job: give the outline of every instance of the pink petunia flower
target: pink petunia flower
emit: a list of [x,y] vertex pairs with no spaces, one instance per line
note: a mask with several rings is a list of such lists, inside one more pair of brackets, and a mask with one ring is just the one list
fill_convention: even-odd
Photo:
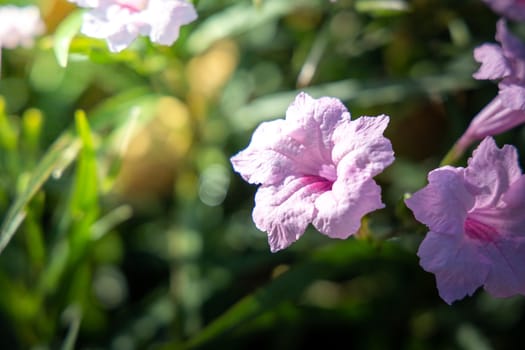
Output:
[[92,9],[85,13],[81,32],[88,36],[101,39],[106,39],[111,52],[120,52],[127,47],[140,35],[149,36],[151,41],[163,45],[171,45],[178,39],[181,26],[191,23],[197,18],[197,14],[192,4],[184,0],[69,0],[83,7],[87,7]]
[[322,233],[332,238],[344,239],[358,231],[362,217],[367,213],[384,207],[380,195],[381,189],[372,178],[393,162],[394,157],[390,141],[382,135],[389,121],[388,116],[364,117],[352,120],[349,113],[339,99],[325,97],[315,100],[305,93],[300,93],[289,107],[285,118],[263,123],[255,130],[250,145],[230,159],[234,168],[248,183],[261,184],[255,196],[255,207],[252,215],[257,228],[268,233],[269,246],[272,252],[284,249],[300,238],[310,223]]
[[17,47],[31,47],[34,43],[34,38],[44,32],[45,28],[43,21],[42,21],[39,9],[35,6],[18,7],[9,5],[0,7],[0,48],[13,49]]
[[500,79],[498,95],[482,110],[474,117],[467,130],[457,142],[456,147],[458,153],[463,153],[472,143],[485,137],[499,134],[525,122],[525,46],[520,40],[510,33],[504,20],[499,20],[497,24],[496,40],[501,44],[484,44],[476,48],[474,52],[474,58],[481,63],[481,68],[473,75],[477,79]]
[[525,20],[525,0],[483,0],[493,11],[510,19],[518,21],[522,21]]
[[525,294],[525,178],[518,164],[517,152],[514,147],[507,145],[499,149],[492,138],[488,137],[482,141],[469,160],[466,168],[445,166],[434,170],[428,175],[429,184],[408,198],[405,203],[413,212],[416,219],[429,227],[429,231],[419,248],[420,265],[427,271],[435,274],[440,296],[449,304],[468,295],[472,295],[478,287],[484,286],[485,290],[496,297],[507,297],[517,294]]

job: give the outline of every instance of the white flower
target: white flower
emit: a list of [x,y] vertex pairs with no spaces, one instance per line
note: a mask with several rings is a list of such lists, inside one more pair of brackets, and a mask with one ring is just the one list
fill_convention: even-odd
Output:
[[0,7],[0,48],[5,48],[12,49],[20,46],[23,47],[31,47],[34,43],[34,38],[44,32],[45,28],[44,24],[41,18],[39,9],[35,6],[19,7],[9,5]]
[[69,0],[83,7],[92,8],[84,16],[84,20],[81,32],[86,35],[95,38],[106,39],[111,52],[119,52],[127,47],[140,35],[149,36],[152,42],[164,45],[170,45],[177,40],[181,26],[189,23],[197,19],[197,14],[192,4],[184,0]]

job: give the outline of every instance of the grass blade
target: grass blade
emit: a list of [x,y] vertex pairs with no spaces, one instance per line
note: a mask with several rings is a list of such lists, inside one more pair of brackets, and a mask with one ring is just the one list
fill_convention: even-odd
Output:
[[82,24],[82,19],[83,11],[78,10],[72,13],[65,19],[61,23],[58,27],[55,33],[53,47],[55,55],[57,59],[58,64],[63,68],[67,66],[69,51],[70,44],[74,37],[79,31]]
[[51,175],[59,177],[64,169],[74,160],[80,148],[80,141],[69,132],[66,132],[59,137],[51,147],[31,174],[26,188],[17,198],[8,211],[0,230],[0,254],[4,250],[25,217],[26,213],[25,210],[26,206],[46,181]]

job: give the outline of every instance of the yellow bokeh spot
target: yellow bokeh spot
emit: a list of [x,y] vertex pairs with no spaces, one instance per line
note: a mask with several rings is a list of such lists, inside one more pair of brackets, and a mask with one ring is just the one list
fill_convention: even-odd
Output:
[[152,198],[162,194],[168,194],[172,192],[174,179],[181,159],[185,157],[193,141],[193,133],[190,113],[188,107],[181,101],[172,97],[163,97],[159,101],[154,112],[155,116],[141,129],[133,137],[128,148],[124,153],[121,168],[115,186],[116,191],[125,197],[132,199],[142,199],[146,197]]

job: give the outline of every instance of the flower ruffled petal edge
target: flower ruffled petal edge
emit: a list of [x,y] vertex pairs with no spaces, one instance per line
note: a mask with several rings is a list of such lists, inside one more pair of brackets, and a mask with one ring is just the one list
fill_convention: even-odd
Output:
[[308,225],[312,222],[315,212],[314,202],[318,195],[317,191],[313,190],[316,185],[315,179],[293,178],[289,178],[282,186],[261,186],[258,190],[255,197],[255,206],[252,216],[257,228],[268,233],[268,239],[271,251],[276,252],[287,247],[297,240],[302,236]]
[[487,260],[475,245],[469,244],[462,236],[442,234],[430,231],[426,236],[419,248],[417,254],[420,258],[420,264],[424,270],[435,274],[437,287],[441,298],[449,304],[468,295],[471,296],[480,286],[484,284],[489,274],[490,267]]
[[431,231],[442,233],[461,235],[463,231],[463,225],[468,211],[474,204],[474,196],[470,193],[465,185],[463,177],[463,169],[458,169],[447,166],[430,171],[428,178],[429,183],[426,187],[416,192],[409,198],[404,201],[407,207],[411,209],[415,217],[418,221],[426,224]]

